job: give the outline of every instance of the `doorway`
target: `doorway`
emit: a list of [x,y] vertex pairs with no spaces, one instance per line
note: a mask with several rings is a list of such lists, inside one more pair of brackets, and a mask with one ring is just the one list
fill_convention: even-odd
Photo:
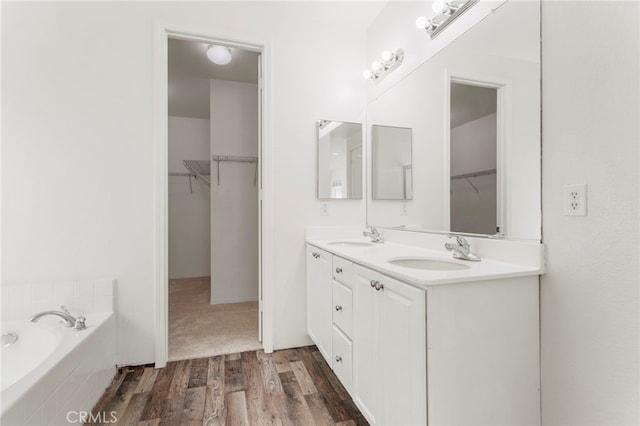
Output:
[[[196,358],[263,348],[268,352],[272,351],[270,328],[263,330],[265,300],[262,284],[263,270],[262,247],[270,236],[262,233],[265,210],[264,188],[262,103],[265,97],[262,68],[262,47],[207,37],[188,35],[184,32],[160,28],[156,45],[157,65],[161,62],[166,72],[157,79],[156,93],[167,102],[157,103],[158,133],[158,147],[157,170],[166,170],[164,187],[158,188],[158,219],[164,226],[158,227],[157,276],[156,366],[161,367],[169,360]],[[234,66],[214,63],[207,55],[210,45],[216,45],[231,56]],[[202,71],[202,67],[218,68],[218,73],[208,74]]]
[[449,193],[450,231],[460,233],[483,234],[496,234],[502,232],[499,183],[498,177],[502,174],[500,167],[500,147],[499,87],[481,83],[452,80],[450,86],[450,104],[448,129],[449,141]]

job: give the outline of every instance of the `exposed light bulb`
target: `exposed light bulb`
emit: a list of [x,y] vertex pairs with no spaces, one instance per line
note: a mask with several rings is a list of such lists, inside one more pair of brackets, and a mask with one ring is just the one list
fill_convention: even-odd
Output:
[[363,78],[367,79],[371,79],[373,76],[373,72],[371,70],[367,69],[365,69],[362,74]]
[[371,68],[374,70],[372,71],[377,71],[381,69],[382,69],[383,65],[380,61],[374,61],[373,63],[372,61]]
[[384,51],[383,51],[381,56],[383,60],[384,61],[389,61],[393,58],[394,54],[390,51],[386,50]]
[[432,10],[436,13],[444,13],[447,8],[444,0],[435,0],[432,5]]
[[232,57],[231,52],[229,48],[225,46],[213,45],[209,45],[207,52],[207,56],[210,61],[216,64],[221,65],[226,65],[231,61]]
[[419,29],[425,29],[429,21],[428,20],[425,16],[421,16],[416,19],[416,27]]

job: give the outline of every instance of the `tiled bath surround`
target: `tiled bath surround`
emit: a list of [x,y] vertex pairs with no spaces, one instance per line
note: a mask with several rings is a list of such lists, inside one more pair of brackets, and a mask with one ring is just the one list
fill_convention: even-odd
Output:
[[[40,376],[26,389],[20,396],[10,395],[13,386],[4,391],[0,423],[9,425],[45,425],[82,424],[78,417],[91,410],[116,373],[116,326],[114,312],[115,280],[94,280],[86,281],[37,284],[11,284],[2,286],[2,320],[28,320],[30,315],[45,310],[58,310],[61,304],[66,306],[73,315],[86,315],[88,329],[78,333],[87,333],[83,339],[75,339],[76,335],[71,335],[71,342],[62,342],[60,349],[68,352],[62,355],[54,354],[42,364],[51,364],[47,368],[39,367],[32,372]],[[69,333],[76,333],[65,329]]]
[[26,320],[33,314],[47,310],[60,310],[60,306],[64,305],[74,316],[100,312],[114,312],[115,281],[111,279],[100,279],[98,280],[89,280],[65,282],[31,283],[15,283],[3,284],[0,288],[2,303],[2,310],[1,317],[3,321],[12,320]]

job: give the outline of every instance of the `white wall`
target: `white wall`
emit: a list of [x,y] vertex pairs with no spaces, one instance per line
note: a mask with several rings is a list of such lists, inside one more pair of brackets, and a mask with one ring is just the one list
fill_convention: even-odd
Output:
[[[191,179],[191,190],[189,183],[189,178],[184,176],[170,176],[168,180],[169,262],[169,278],[201,277],[210,275],[210,186],[198,179]],[[189,172],[183,165],[183,160],[209,160],[209,119],[179,117],[169,117],[168,124],[168,172],[185,173]]]
[[497,117],[495,113],[461,125],[451,129],[450,139],[451,175],[456,175],[488,170],[496,168],[497,155],[496,134],[496,123]]
[[[562,2],[544,1],[542,10],[543,76],[543,185],[544,241],[547,248],[547,273],[541,278],[542,364],[542,416],[544,425],[635,425],[639,424],[639,274],[639,130],[640,101],[639,70],[640,10],[637,2]],[[584,217],[563,216],[563,186],[569,183],[588,183],[588,215]],[[587,29],[583,23],[598,21],[596,32]]]
[[[258,300],[258,255],[259,251],[258,228],[258,188],[254,186],[255,164],[232,162],[212,163],[211,208],[211,303],[216,304]],[[258,157],[258,85],[254,84],[217,80],[210,80],[210,101],[211,123],[210,151],[212,155],[226,155]],[[218,184],[218,166],[220,180]]]
[[108,276],[118,280],[119,364],[150,362],[154,361],[154,259],[155,247],[153,109],[153,26],[155,19],[230,37],[263,40],[271,49],[271,134],[276,212],[272,228],[274,232],[275,308],[274,338],[276,349],[309,343],[305,330],[304,225],[363,225],[365,201],[343,201],[327,203],[328,215],[322,217],[322,202],[316,200],[316,154],[315,121],[327,117],[362,123],[366,85],[361,76],[365,54],[364,18],[369,12],[369,3],[172,2],[36,3],[2,3],[2,247],[2,281],[59,280]]

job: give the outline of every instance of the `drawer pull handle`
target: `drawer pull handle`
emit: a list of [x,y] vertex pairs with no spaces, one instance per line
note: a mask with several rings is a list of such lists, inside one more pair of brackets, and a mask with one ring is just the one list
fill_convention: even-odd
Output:
[[384,290],[384,285],[381,283],[376,281],[375,288],[378,291],[382,290],[383,288]]
[[370,283],[370,285],[373,289],[376,285],[376,281],[375,280],[371,280]]
[[315,259],[316,257],[316,259],[320,257],[319,253],[315,252],[313,252],[312,255]]
[[337,273],[339,274],[343,272],[342,268],[338,267],[336,269],[336,273]]
[[342,362],[342,357],[340,356],[336,356],[335,358],[336,362]]
[[340,305],[336,305],[335,308],[336,311],[342,311],[342,306]]

